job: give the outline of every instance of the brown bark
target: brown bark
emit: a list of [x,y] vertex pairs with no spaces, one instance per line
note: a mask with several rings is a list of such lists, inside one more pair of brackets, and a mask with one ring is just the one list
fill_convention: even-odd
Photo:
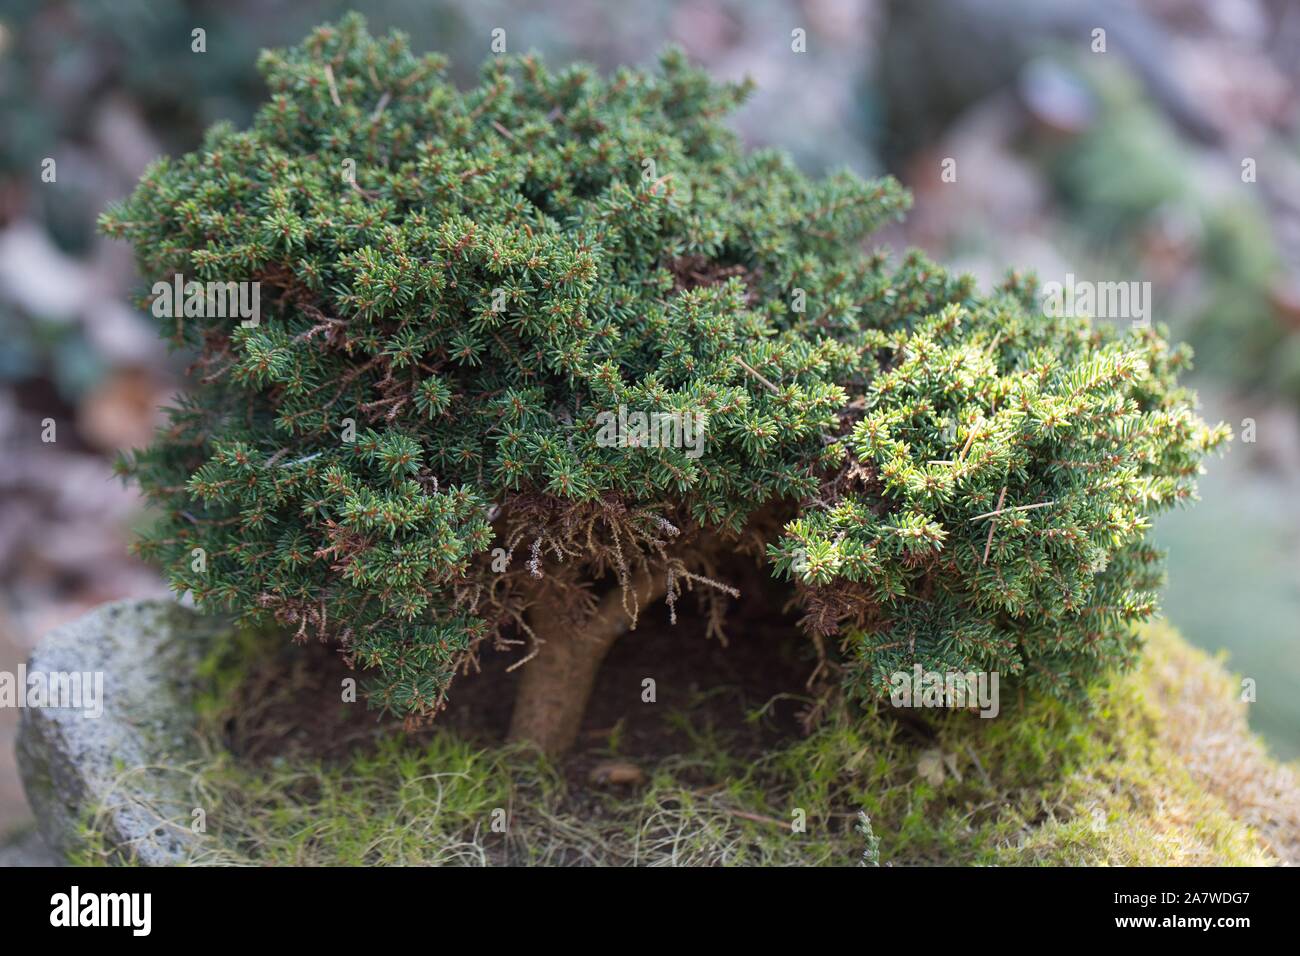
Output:
[[[551,594],[540,599],[529,612],[529,625],[543,642],[536,656],[523,665],[509,732],[509,740],[529,742],[548,755],[560,755],[570,749],[576,741],[600,665],[613,644],[634,623],[624,607],[623,588],[616,588],[602,598],[592,616],[584,621],[575,619],[564,597]],[[650,603],[665,593],[664,576],[642,573],[634,577],[628,586],[636,594],[636,604],[628,593],[627,605],[644,613]]]

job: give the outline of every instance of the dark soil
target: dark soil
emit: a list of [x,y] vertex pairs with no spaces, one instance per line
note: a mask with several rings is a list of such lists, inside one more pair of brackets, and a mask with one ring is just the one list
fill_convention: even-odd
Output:
[[[670,625],[668,610],[661,602],[644,611],[639,627],[620,638],[601,668],[577,746],[563,764],[567,777],[585,780],[591,768],[613,756],[642,765],[691,749],[692,734],[721,740],[732,753],[758,753],[801,732],[800,716],[812,700],[806,685],[816,663],[812,644],[798,631],[795,619],[780,612],[786,589],[774,581],[754,579],[725,620],[726,643],[706,637],[705,618],[689,597],[678,605],[678,624]],[[312,642],[300,647],[288,643],[236,691],[236,701],[224,728],[225,741],[235,755],[254,764],[281,756],[331,761],[345,758],[389,735],[405,732],[416,743],[432,729],[403,730],[403,722],[341,699],[342,680],[352,676],[364,685],[364,674],[349,669],[336,648]],[[483,648],[479,672],[458,676],[451,688],[449,706],[429,726],[453,729],[468,740],[486,746],[504,741],[519,675],[506,669],[523,656],[523,648],[500,651]],[[655,701],[643,702],[644,680],[654,680]]]

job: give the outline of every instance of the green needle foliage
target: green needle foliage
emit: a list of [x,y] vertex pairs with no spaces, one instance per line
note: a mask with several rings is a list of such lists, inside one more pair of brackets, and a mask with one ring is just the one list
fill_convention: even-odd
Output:
[[[190,389],[153,445],[121,462],[164,515],[138,548],[199,602],[337,641],[377,678],[370,701],[400,714],[429,715],[443,707],[453,674],[483,641],[522,638],[540,587],[626,586],[639,568],[665,578],[670,605],[685,584],[704,587],[756,539],[777,575],[792,578],[810,630],[839,662],[850,691],[875,696],[895,669],[996,669],[1064,694],[1104,666],[1133,659],[1132,622],[1151,615],[1160,557],[1143,541],[1150,514],[1190,497],[1202,455],[1228,436],[1199,422],[1174,375],[1189,359],[1150,329],[1119,335],[1035,310],[1033,282],[1014,277],[991,297],[914,253],[897,266],[859,251],[865,237],[909,202],[895,182],[840,175],[813,183],[775,151],[745,152],[720,121],[747,89],[716,85],[670,50],[655,73],[623,70],[604,80],[582,65],[552,73],[535,56],[491,58],[477,87],[462,93],[445,80],[441,56],[413,56],[401,35],[375,40],[353,16],[260,61],[271,96],[248,132],[217,125],[198,152],[153,164],[130,199],[101,217],[105,232],[131,241],[148,281],[260,282],[260,323],[251,327],[204,309],[162,321],[163,332],[197,354]],[[698,416],[704,427],[703,455],[671,443],[632,447],[601,441],[602,416],[619,409]]]

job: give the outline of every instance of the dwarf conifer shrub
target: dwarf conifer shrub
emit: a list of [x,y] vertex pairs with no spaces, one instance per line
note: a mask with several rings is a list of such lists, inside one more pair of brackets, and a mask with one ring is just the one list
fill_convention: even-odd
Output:
[[[369,701],[395,713],[427,718],[445,706],[454,675],[488,643],[514,652],[521,676],[511,733],[557,752],[572,744],[600,661],[617,636],[650,611],[676,619],[686,589],[715,625],[736,595],[727,570],[742,560],[766,562],[805,610],[803,625],[848,691],[871,700],[898,670],[995,670],[1056,694],[1071,694],[1100,669],[1133,659],[1133,623],[1152,614],[1159,556],[1144,540],[1151,514],[1190,497],[1203,455],[1227,436],[1197,419],[1175,376],[1189,358],[1152,330],[1114,331],[1036,309],[1033,282],[1014,276],[988,296],[915,253],[896,265],[860,250],[873,228],[903,211],[908,198],[892,180],[864,182],[847,173],[812,182],[776,151],[745,152],[721,122],[746,89],[715,84],[670,51],[655,72],[623,70],[604,80],[582,65],[554,72],[533,56],[490,58],[478,86],[462,93],[444,79],[442,57],[412,55],[403,36],[374,40],[355,16],[260,60],[271,97],[247,132],[217,125],[197,152],[151,166],[131,198],[102,217],[103,229],[133,243],[162,331],[196,355],[188,390],[152,446],[121,462],[163,514],[138,547],[199,603],[338,643],[371,677]],[[231,315],[189,283],[258,283],[257,321]]]

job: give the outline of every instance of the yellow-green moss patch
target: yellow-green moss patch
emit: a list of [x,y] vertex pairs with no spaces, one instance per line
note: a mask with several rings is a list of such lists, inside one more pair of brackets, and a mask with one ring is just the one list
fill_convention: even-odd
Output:
[[[461,864],[522,863],[690,865],[745,864],[857,864],[865,855],[883,864],[1130,865],[1270,864],[1293,858],[1298,835],[1296,771],[1271,761],[1246,728],[1239,687],[1215,660],[1189,647],[1170,629],[1160,623],[1145,630],[1149,649],[1137,671],[1092,689],[1090,712],[1051,700],[1003,700],[1001,717],[985,721],[971,714],[914,711],[904,723],[891,711],[855,716],[840,708],[815,732],[757,759],[732,756],[723,733],[695,726],[690,750],[647,767],[644,784],[630,789],[587,787],[535,755],[516,749],[477,749],[445,731],[420,744],[393,738],[341,765],[275,762],[250,769],[215,747],[206,765],[194,768],[195,805],[206,811],[206,848],[194,862],[246,864]],[[92,862],[99,852],[92,848],[79,862]]]

